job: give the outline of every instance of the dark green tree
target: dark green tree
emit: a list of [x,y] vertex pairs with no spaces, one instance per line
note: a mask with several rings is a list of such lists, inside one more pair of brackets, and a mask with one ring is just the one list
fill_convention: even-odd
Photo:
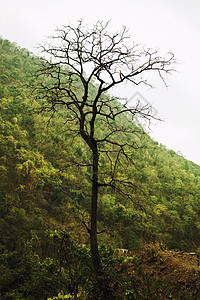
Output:
[[[37,88],[37,99],[43,102],[41,110],[50,111],[52,117],[63,105],[66,109],[66,130],[70,130],[74,136],[80,135],[88,147],[89,156],[87,161],[80,161],[76,163],[88,167],[91,172],[91,219],[90,224],[85,224],[90,235],[91,253],[93,265],[100,293],[102,299],[111,299],[112,297],[108,284],[104,278],[98,248],[97,212],[99,188],[103,186],[119,189],[119,184],[130,185],[128,181],[118,173],[118,167],[131,159],[131,149],[136,149],[142,146],[137,135],[144,130],[134,122],[139,117],[149,120],[152,118],[151,107],[138,102],[131,106],[128,101],[120,102],[118,98],[108,96],[107,91],[130,81],[133,85],[150,84],[146,79],[149,72],[156,72],[164,82],[165,73],[171,73],[175,62],[174,55],[169,52],[166,57],[160,57],[157,50],[140,48],[135,44],[131,42],[128,30],[124,27],[118,32],[111,34],[107,31],[109,23],[98,22],[91,28],[86,27],[81,20],[76,27],[65,26],[56,32],[50,43],[43,46],[42,50],[45,55],[39,70],[40,84]],[[104,161],[108,160],[109,170],[103,170]],[[127,122],[122,122],[122,116],[126,117]],[[103,124],[104,130],[99,130]]]

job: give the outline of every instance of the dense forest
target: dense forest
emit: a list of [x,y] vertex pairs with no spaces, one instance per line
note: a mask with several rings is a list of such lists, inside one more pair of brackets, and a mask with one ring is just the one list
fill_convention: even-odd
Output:
[[[66,110],[63,106],[52,119],[48,113],[37,114],[38,104],[30,92],[29,86],[37,84],[36,70],[39,58],[7,40],[0,39],[0,205],[0,253],[0,291],[1,299],[48,299],[59,294],[60,299],[95,299],[96,284],[91,264],[87,226],[90,216],[90,167],[78,164],[80,156],[87,161],[87,149],[80,137],[73,138],[65,126]],[[118,168],[119,177],[126,178],[132,183],[132,189],[119,191],[107,188],[100,189],[98,216],[99,241],[102,263],[109,278],[117,299],[155,299],[170,299],[183,291],[170,287],[168,291],[161,282],[149,277],[142,268],[141,258],[137,258],[137,251],[142,252],[149,245],[159,245],[160,249],[175,249],[181,251],[198,253],[200,245],[200,167],[171,150],[151,139],[148,135],[143,133],[140,137],[133,136],[132,139],[139,139],[142,146],[132,151],[133,164],[126,165],[122,162]],[[131,254],[125,257],[114,254],[116,249],[128,249]],[[102,168],[109,169],[105,162],[102,157]],[[105,129],[102,124],[98,129],[103,132]],[[151,252],[161,251],[155,246]],[[126,126],[126,117],[120,121]],[[191,299],[190,293],[187,299]]]

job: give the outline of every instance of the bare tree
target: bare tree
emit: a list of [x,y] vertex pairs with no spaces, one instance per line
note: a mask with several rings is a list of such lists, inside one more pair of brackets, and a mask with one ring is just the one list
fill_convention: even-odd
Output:
[[[122,105],[117,97],[112,97],[107,94],[112,88],[129,81],[134,85],[150,84],[144,77],[149,71],[157,73],[165,83],[165,74],[172,72],[175,61],[173,53],[169,53],[164,57],[160,57],[157,50],[147,49],[146,50],[131,42],[128,32],[125,26],[118,33],[108,34],[108,23],[98,22],[90,29],[79,20],[77,27],[67,26],[59,29],[49,44],[43,45],[42,50],[46,55],[38,74],[42,79],[38,91],[38,95],[43,101],[42,109],[52,112],[52,117],[60,105],[66,106],[66,126],[74,133],[79,135],[85,141],[91,154],[90,163],[92,167],[91,182],[91,216],[90,227],[85,224],[90,235],[91,253],[93,265],[102,299],[112,299],[108,286],[103,277],[103,272],[99,255],[97,236],[97,218],[98,196],[99,186],[111,186],[118,189],[118,180],[116,172],[121,157],[123,156],[129,159],[131,149],[140,147],[136,140],[128,138],[141,132],[141,127],[135,125],[136,116],[151,120],[152,116],[150,106],[136,103],[131,107],[126,100]],[[109,176],[105,179],[100,170],[100,163],[102,155],[107,158],[110,164]],[[121,122],[122,116],[126,118],[129,126]],[[99,130],[98,126],[104,126],[105,130]],[[123,184],[129,184],[124,180]]]

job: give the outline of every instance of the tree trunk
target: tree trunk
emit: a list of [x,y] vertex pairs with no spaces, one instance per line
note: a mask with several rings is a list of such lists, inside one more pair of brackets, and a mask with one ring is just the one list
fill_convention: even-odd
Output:
[[93,164],[92,185],[92,189],[91,210],[91,227],[90,236],[91,252],[93,267],[95,272],[98,288],[100,292],[101,296],[101,299],[112,299],[110,293],[109,287],[107,283],[107,281],[103,276],[103,270],[101,264],[98,247],[97,234],[97,213],[98,191],[98,162],[99,156],[97,148],[93,153]]

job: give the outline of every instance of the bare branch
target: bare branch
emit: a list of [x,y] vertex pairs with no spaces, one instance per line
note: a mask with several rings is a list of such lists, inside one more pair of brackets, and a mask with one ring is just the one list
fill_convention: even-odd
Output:
[[[109,22],[98,21],[92,28],[87,28],[81,20],[76,27],[68,25],[58,29],[55,36],[51,38],[51,42],[41,47],[42,52],[47,56],[41,62],[41,66],[37,74],[41,84],[36,88],[36,98],[41,104],[41,111],[51,112],[50,121],[61,105],[66,109],[67,115],[64,123],[70,133],[82,138],[88,148],[88,161],[83,157],[76,159],[72,158],[71,162],[79,167],[91,166],[91,213],[90,228],[84,219],[83,224],[90,235],[92,260],[97,279],[101,283],[99,287],[105,299],[109,298],[105,292],[105,286],[99,278],[103,278],[97,240],[97,221],[98,187],[110,187],[121,193],[132,201],[134,192],[137,188],[132,180],[121,176],[117,174],[122,165],[128,166],[134,164],[133,157],[133,151],[143,148],[142,136],[144,136],[144,130],[137,120],[140,118],[149,122],[154,118],[149,105],[142,105],[138,102],[131,107],[127,101],[123,104],[116,98],[108,95],[112,88],[130,81],[134,86],[144,84],[151,87],[151,83],[148,79],[148,72],[156,73],[167,87],[166,76],[174,71],[175,59],[173,53],[169,53],[164,57],[160,57],[158,49],[145,49],[134,43],[130,43],[130,36],[126,27],[113,34],[108,33]],[[141,207],[144,211],[142,204],[138,203]]]

